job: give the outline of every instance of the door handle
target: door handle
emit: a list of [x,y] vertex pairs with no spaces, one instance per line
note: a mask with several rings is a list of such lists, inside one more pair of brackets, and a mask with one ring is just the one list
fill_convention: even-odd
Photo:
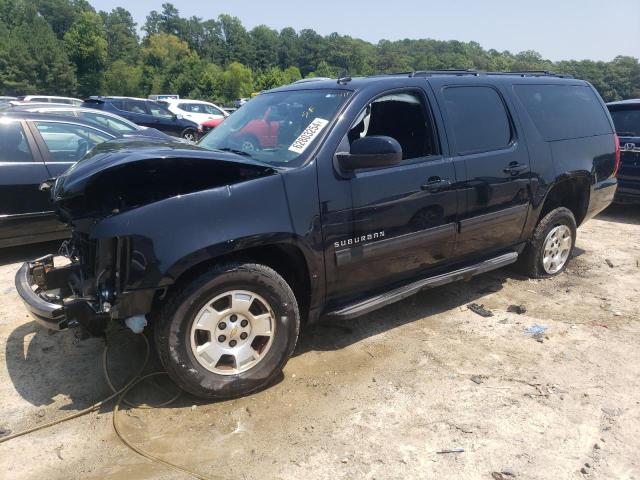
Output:
[[513,161],[515,162],[510,162],[508,166],[503,169],[504,174],[509,174],[513,176],[515,176],[527,170],[529,166]]
[[421,185],[421,189],[426,191],[433,192],[437,192],[445,188],[449,187],[453,184],[451,180],[447,179],[443,179],[439,177],[430,177],[425,184]]

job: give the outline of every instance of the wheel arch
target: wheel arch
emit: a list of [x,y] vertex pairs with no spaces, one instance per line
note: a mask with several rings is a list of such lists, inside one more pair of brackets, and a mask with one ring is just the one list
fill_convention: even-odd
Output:
[[[302,319],[306,318],[309,311],[315,300],[312,296],[316,291],[313,284],[313,278],[317,279],[318,275],[313,275],[314,267],[309,252],[305,253],[306,248],[290,239],[277,242],[249,245],[229,251],[210,247],[194,253],[180,260],[172,270],[173,283],[167,287],[166,293],[170,293],[174,289],[192,280],[216,264],[228,262],[249,262],[261,264],[270,267],[282,276],[294,292]],[[161,301],[160,296],[155,301]]]
[[560,178],[548,189],[538,215],[538,221],[555,208],[562,207],[568,208],[573,214],[575,218],[577,227],[581,224],[587,215],[590,197],[590,190],[591,180],[589,175],[585,174],[576,174],[574,175],[568,175]]

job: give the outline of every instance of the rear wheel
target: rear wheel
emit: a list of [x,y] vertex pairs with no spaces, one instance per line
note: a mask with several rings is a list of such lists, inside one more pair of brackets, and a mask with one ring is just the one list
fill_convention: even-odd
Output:
[[245,395],[267,385],[280,373],[296,344],[300,321],[296,299],[288,285],[278,273],[262,264],[224,264],[201,275],[170,297],[162,308],[155,332],[155,340],[163,366],[178,385],[196,396],[213,399],[224,399]]
[[518,265],[523,273],[534,278],[542,278],[556,275],[563,271],[572,254],[575,244],[577,227],[574,215],[568,208],[559,207],[546,214],[536,227],[532,239],[521,256]]
[[182,138],[191,142],[197,142],[198,138],[198,131],[192,128],[186,128],[182,133]]

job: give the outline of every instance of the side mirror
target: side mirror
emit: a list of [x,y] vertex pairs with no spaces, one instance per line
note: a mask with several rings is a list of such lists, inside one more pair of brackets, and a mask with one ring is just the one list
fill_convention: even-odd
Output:
[[338,158],[340,165],[344,170],[351,171],[358,169],[371,168],[377,168],[395,165],[401,162],[403,157],[402,149],[398,141],[391,137],[385,136],[370,136],[355,140],[351,145],[350,153],[342,153],[338,154]]

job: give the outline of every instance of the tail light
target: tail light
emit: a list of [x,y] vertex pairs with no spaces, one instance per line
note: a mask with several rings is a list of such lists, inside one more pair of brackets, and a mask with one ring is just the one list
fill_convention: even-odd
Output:
[[620,167],[621,159],[621,151],[620,142],[619,138],[617,134],[614,134],[615,150],[615,161],[613,175],[615,178],[617,175]]

